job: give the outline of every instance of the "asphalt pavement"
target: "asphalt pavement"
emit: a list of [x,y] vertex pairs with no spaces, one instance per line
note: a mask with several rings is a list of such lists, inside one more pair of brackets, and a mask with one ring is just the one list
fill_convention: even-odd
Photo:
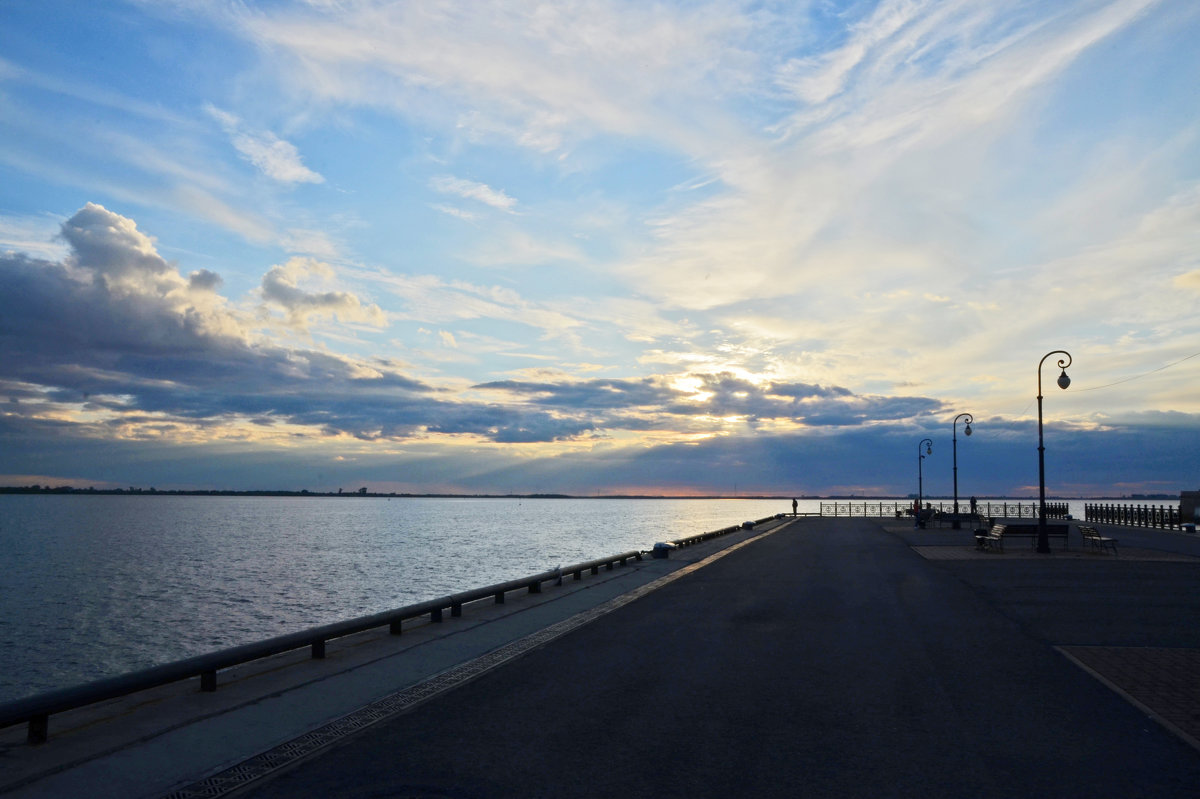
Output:
[[[1122,685],[1088,666],[1090,654],[1133,653],[1136,658],[1200,651],[1200,559],[1139,559],[1127,540],[1121,556],[1078,553],[1024,558],[1019,554],[976,557],[964,543],[970,532],[914,531],[875,519],[801,519],[611,607],[445,689],[342,736],[239,790],[238,795],[266,797],[841,797],[972,796],[1195,797],[1200,783],[1200,751]],[[1176,533],[1144,533],[1143,547],[1192,551],[1197,543]],[[944,547],[945,558],[922,554],[922,546]]]

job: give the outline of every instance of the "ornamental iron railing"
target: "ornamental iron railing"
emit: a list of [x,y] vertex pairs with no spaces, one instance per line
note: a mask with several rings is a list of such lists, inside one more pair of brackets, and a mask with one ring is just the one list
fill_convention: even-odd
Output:
[[[912,517],[914,508],[912,501],[891,500],[893,501],[827,502],[820,503],[821,516]],[[974,513],[989,518],[1038,518],[1038,502],[994,501],[976,502]],[[1069,513],[1069,505],[1064,502],[1046,502],[1046,518],[1065,518]],[[936,502],[924,501],[922,510],[930,510],[938,514],[954,514],[954,505],[950,502]],[[959,512],[963,514],[973,512],[970,503],[959,501]]]
[[1181,529],[1181,517],[1179,507],[1148,505],[1140,505],[1085,503],[1085,520],[1089,522],[1166,529]]

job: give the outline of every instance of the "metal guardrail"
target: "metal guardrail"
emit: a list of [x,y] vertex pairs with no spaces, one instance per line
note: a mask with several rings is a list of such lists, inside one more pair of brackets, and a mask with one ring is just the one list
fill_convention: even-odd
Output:
[[543,583],[554,580],[559,583],[568,574],[579,581],[585,571],[598,575],[601,566],[609,571],[632,560],[642,560],[645,552],[632,551],[427,601],[342,622],[334,623],[194,657],[69,688],[43,693],[0,705],[0,728],[27,722],[29,743],[44,743],[49,735],[49,716],[198,676],[201,691],[211,692],[217,689],[217,675],[220,670],[310,646],[313,659],[325,658],[327,641],[386,626],[391,634],[401,635],[403,622],[428,615],[433,623],[441,622],[447,608],[454,617],[462,616],[463,605],[490,597],[498,604],[503,604],[506,593],[522,589],[540,594]]
[[[541,593],[543,583],[554,581],[559,584],[567,574],[580,581],[585,571],[597,575],[601,567],[611,571],[617,565],[624,566],[631,560],[643,560],[644,551],[631,551],[500,583],[346,621],[330,624],[185,659],[69,688],[39,694],[0,705],[0,728],[28,722],[28,742],[43,743],[49,738],[49,716],[199,676],[201,692],[214,692],[217,688],[218,671],[309,646],[313,659],[325,658],[327,641],[386,626],[393,635],[401,635],[403,622],[428,615],[431,623],[442,623],[446,609],[452,617],[461,617],[464,605],[491,597],[496,604],[503,604],[507,593],[523,589],[531,593]],[[677,546],[690,546],[715,537],[744,529],[742,524],[672,542]],[[781,517],[780,514],[755,521],[755,525]]]
[[1181,529],[1182,521],[1180,507],[1171,507],[1140,505],[1102,504],[1085,503],[1085,521],[1099,523],[1167,529]]
[[[745,523],[713,531],[700,534],[669,542],[676,547],[684,547],[694,545],[724,535],[746,529]],[[753,521],[751,525],[756,526],[760,524],[782,518],[789,515],[781,513]]]

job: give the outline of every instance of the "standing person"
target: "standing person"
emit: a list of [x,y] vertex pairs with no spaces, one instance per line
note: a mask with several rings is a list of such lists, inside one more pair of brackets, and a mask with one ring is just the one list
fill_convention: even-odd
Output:
[[797,516],[798,503],[797,499],[793,498],[791,503],[792,505],[792,515]]
[[970,496],[970,510],[972,515],[977,515],[977,500],[975,496]]

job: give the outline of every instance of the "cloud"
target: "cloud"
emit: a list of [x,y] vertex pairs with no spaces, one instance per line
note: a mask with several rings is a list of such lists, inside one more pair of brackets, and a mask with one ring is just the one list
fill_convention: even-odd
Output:
[[442,324],[466,320],[484,319],[514,323],[539,329],[546,337],[571,340],[584,323],[564,310],[526,299],[520,293],[506,286],[488,286],[461,280],[448,280],[435,275],[413,275],[390,273],[378,273],[370,277],[404,301],[404,310],[388,314],[390,318],[422,322],[428,324]]
[[338,254],[337,247],[325,231],[293,228],[288,230],[280,245],[290,253],[299,253],[320,258],[335,258]]
[[472,142],[503,141],[540,153],[563,153],[599,132],[650,136],[661,141],[684,143],[699,139],[696,129],[729,127],[710,111],[713,95],[744,90],[752,48],[729,45],[746,34],[747,24],[737,7],[708,4],[681,10],[661,5],[590,3],[563,6],[494,4],[471,9],[441,1],[422,4],[312,4],[268,9],[215,11],[231,31],[280,56],[276,76],[291,90],[322,103],[383,107],[452,127]]
[[337,275],[333,267],[316,259],[296,257],[281,265],[273,266],[263,277],[261,290],[264,301],[270,306],[281,308],[287,315],[289,323],[304,328],[313,320],[324,317],[335,317],[344,322],[359,322],[378,327],[387,325],[387,315],[375,304],[366,305],[354,294],[339,291],[311,292],[302,289],[301,284],[308,282],[329,282]]
[[[300,418],[299,401],[289,395],[298,385],[358,387],[425,392],[428,388],[385,368],[319,352],[288,349],[254,337],[255,321],[240,315],[217,292],[220,276],[200,269],[187,278],[157,253],[153,240],[128,219],[91,202],[63,224],[62,233],[72,253],[60,263],[7,254],[0,265],[3,311],[0,332],[6,352],[0,377],[42,387],[58,396],[108,403],[109,407],[217,418],[228,413],[270,413],[286,407],[285,415]],[[319,313],[328,305],[337,313],[372,315],[343,295],[308,295],[280,280],[277,287],[299,314]]]
[[[127,218],[91,203],[62,224],[71,255],[59,262],[9,254],[0,257],[0,394],[6,402],[0,432],[8,443],[0,457],[13,473],[51,473],[53,467],[29,469],[30,455],[95,463],[84,477],[127,483],[159,455],[171,463],[171,479],[158,472],[146,482],[259,486],[265,477],[246,473],[228,458],[249,446],[256,463],[273,469],[270,488],[304,484],[293,463],[320,451],[358,457],[377,468],[402,469],[438,453],[437,475],[461,466],[450,484],[463,490],[513,488],[515,462],[498,449],[483,457],[474,447],[555,444],[557,456],[535,448],[521,459],[522,473],[542,490],[582,491],[597,485],[673,485],[723,493],[733,472],[742,485],[785,492],[850,484],[907,494],[914,443],[926,434],[935,439],[935,459],[946,450],[945,405],[928,397],[858,394],[844,387],[786,380],[755,380],[728,371],[627,379],[492,381],[458,393],[413,379],[387,358],[358,359],[310,349],[283,346],[253,334],[254,325],[219,296],[219,275],[198,269],[185,278],[157,253],[153,240]],[[1101,427],[1053,423],[1048,431],[1053,485],[1058,491],[1107,479],[1159,481],[1189,473],[1200,424],[1194,414],[1169,413],[1110,419]],[[1033,422],[979,415],[969,444],[959,448],[964,492],[1011,493],[1030,483]],[[426,445],[422,457],[395,454],[389,447],[361,449],[392,440]],[[928,461],[925,470],[931,494],[943,487],[945,470]],[[295,267],[294,277],[323,274],[329,266],[306,262]],[[1107,471],[1095,468],[1114,447],[1128,455]],[[614,437],[644,434],[637,447],[617,446]],[[299,304],[320,294],[282,292]]]
[[61,234],[74,252],[67,262],[102,279],[111,287],[127,283],[132,289],[148,281],[159,285],[175,282],[178,277],[176,270],[157,253],[152,239],[139,231],[133,221],[110,212],[100,205],[89,203],[62,225]]
[[661,377],[638,380],[598,379],[571,382],[543,383],[508,380],[481,384],[475,388],[499,391],[525,397],[534,405],[564,413],[585,412],[614,427],[632,426],[632,419],[613,411],[640,413],[643,419],[657,416],[656,426],[666,428],[686,422],[689,430],[699,429],[694,420],[715,420],[702,423],[717,432],[724,427],[723,418],[736,417],[753,423],[779,420],[796,426],[829,427],[853,426],[890,421],[918,419],[942,411],[942,402],[924,397],[857,396],[845,388],[796,383],[757,383],[728,373],[692,374],[680,381],[688,388],[669,386]]
[[467,211],[443,204],[431,204],[429,207],[442,213],[467,221],[473,221],[478,218],[477,215]]
[[519,231],[508,231],[494,237],[485,244],[468,253],[463,256],[473,264],[484,267],[509,266],[536,266],[546,264],[565,262],[581,262],[586,261],[579,249],[571,244],[541,240],[527,233]]
[[278,236],[272,224],[257,213],[248,209],[233,206],[210,193],[194,185],[181,184],[176,186],[167,193],[166,198],[189,214],[228,230],[235,232],[252,242],[265,243],[275,241]]
[[270,131],[248,131],[237,116],[209,105],[205,109],[223,128],[240,154],[266,176],[283,183],[321,183],[325,181],[321,175],[304,166],[298,151],[294,145],[278,137]]
[[824,103],[843,91],[852,72],[863,63],[873,49],[886,42],[915,18],[922,9],[921,4],[906,1],[900,2],[886,0],[877,5],[869,18],[851,27],[851,39],[839,48],[814,57],[789,59],[778,71],[777,82],[811,105]]
[[[0,214],[0,252],[11,250],[42,258],[59,258],[66,254],[62,242],[56,240],[60,222],[47,217],[37,216]],[[0,67],[4,63],[0,59]]]
[[[33,437],[49,435],[117,440],[169,439],[199,445],[215,439],[270,442],[347,437],[362,441],[441,435],[467,435],[497,442],[532,443],[565,439],[591,432],[595,425],[587,419],[536,408],[460,400],[404,374],[387,358],[358,359],[315,350],[283,346],[256,334],[257,320],[240,314],[218,292],[220,275],[199,269],[186,278],[157,252],[154,241],[130,219],[91,202],[62,224],[61,234],[72,252],[59,263],[16,254],[0,255],[0,395],[13,399],[7,424]],[[329,314],[343,322],[380,321],[381,311],[344,292],[311,292],[302,283],[335,277],[333,267],[315,260],[296,258],[267,272],[262,287],[263,298],[301,322]],[[450,347],[455,341],[449,334],[440,339]]]
[[490,207],[512,213],[517,201],[503,192],[492,188],[484,184],[448,176],[438,176],[430,179],[430,187],[439,193],[450,194],[477,201]]
[[210,271],[201,269],[191,273],[188,280],[189,286],[192,290],[207,291],[215,291],[219,288],[223,281],[220,275]]
[[1200,292],[1200,268],[1186,273],[1181,274],[1175,277],[1173,282],[1179,287],[1193,291]]

